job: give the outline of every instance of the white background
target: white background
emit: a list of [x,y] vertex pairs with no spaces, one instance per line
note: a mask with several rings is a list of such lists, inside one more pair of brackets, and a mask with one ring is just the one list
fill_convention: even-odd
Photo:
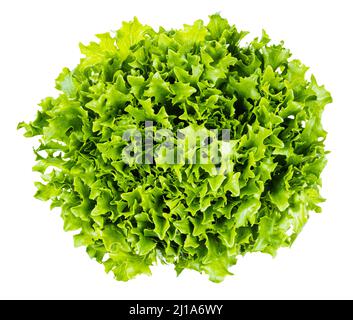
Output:
[[[85,298],[108,299],[288,299],[353,298],[353,212],[352,137],[353,115],[352,97],[353,89],[352,1],[299,1],[174,0],[142,1],[37,0],[27,1],[1,1],[0,10],[0,225],[0,298],[65,299]],[[208,15],[218,11],[239,29],[251,31],[251,36],[259,36],[263,27],[276,42],[283,38],[295,57],[302,60],[333,95],[334,103],[327,107],[324,117],[325,128],[328,132],[327,148],[332,151],[323,178],[323,195],[327,198],[322,215],[314,214],[291,249],[281,249],[275,259],[263,254],[254,254],[241,258],[232,271],[236,274],[220,284],[209,283],[207,277],[188,270],[177,278],[172,267],[158,266],[153,268],[153,277],[141,276],[127,283],[117,282],[103,272],[103,267],[88,258],[83,249],[74,249],[71,235],[62,231],[62,222],[57,211],[49,211],[49,204],[33,199],[35,174],[30,171],[34,160],[31,148],[32,142],[16,131],[17,121],[33,119],[36,105],[44,96],[55,94],[53,81],[64,66],[73,67],[79,62],[78,43],[92,40],[94,34],[119,28],[122,20],[129,20],[136,15],[144,24],[178,28],[184,23],[190,23],[199,18],[206,20]]]

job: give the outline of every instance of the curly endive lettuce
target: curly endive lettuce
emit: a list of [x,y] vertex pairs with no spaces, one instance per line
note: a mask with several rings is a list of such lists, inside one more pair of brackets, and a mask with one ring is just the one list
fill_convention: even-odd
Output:
[[[152,29],[139,23],[137,19],[123,25],[117,32],[97,35],[99,41],[79,46],[84,57],[73,71],[65,68],[56,80],[56,88],[61,92],[57,98],[48,97],[42,101],[34,122],[20,124],[27,137],[40,136],[40,145],[35,151],[37,162],[34,169],[42,174],[42,182],[37,182],[36,198],[51,201],[51,207],[61,207],[65,231],[77,230],[74,240],[76,246],[86,246],[88,255],[104,265],[107,272],[112,271],[117,279],[126,281],[140,274],[150,274],[150,266],[158,262],[174,264],[178,274],[186,268],[206,273],[212,281],[219,282],[230,273],[229,268],[235,264],[238,256],[251,252],[263,252],[275,255],[277,248],[290,246],[306,222],[310,211],[320,212],[320,174],[326,163],[324,145],[326,134],[321,125],[321,116],[326,104],[331,103],[331,96],[312,76],[309,81],[306,77],[307,68],[298,60],[290,60],[290,51],[283,47],[283,43],[272,45],[266,33],[243,46],[241,41],[247,33],[239,31],[218,15],[212,15],[207,26],[200,20],[179,30]],[[178,129],[187,134],[189,128],[229,129],[231,133],[229,159],[226,171],[220,172],[219,164],[164,164],[155,160],[150,164],[123,161],[123,150],[128,142],[122,138],[125,131],[135,129],[144,132],[145,121],[153,121],[154,131],[161,128]]]

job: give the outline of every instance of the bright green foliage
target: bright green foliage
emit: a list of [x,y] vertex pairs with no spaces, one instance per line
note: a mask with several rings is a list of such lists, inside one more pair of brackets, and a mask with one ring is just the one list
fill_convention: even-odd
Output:
[[[239,255],[259,251],[274,255],[279,247],[290,246],[308,219],[309,210],[320,212],[320,175],[326,163],[324,145],[325,133],[321,124],[321,115],[326,104],[331,102],[331,96],[312,76],[310,81],[305,78],[307,68],[298,60],[290,60],[290,52],[281,44],[272,46],[266,33],[246,45],[239,44],[246,32],[239,32],[218,15],[212,15],[207,26],[198,20],[191,26],[185,25],[183,29],[166,31],[162,28],[157,32],[136,20],[125,24],[114,34],[98,34],[99,41],[79,46],[84,56],[78,66],[72,70],[65,68],[56,80],[56,88],[61,92],[58,98],[47,98],[42,101],[36,119],[29,123],[21,123],[18,127],[25,128],[27,137],[40,136],[40,145],[35,151],[37,162],[34,169],[42,174],[43,181],[36,183],[38,199],[51,201],[53,207],[61,207],[65,231],[76,230],[75,246],[86,246],[89,256],[104,264],[106,271],[112,271],[117,279],[125,281],[143,273],[149,274],[151,265],[158,261],[174,264],[178,273],[187,268],[207,273],[212,281],[222,281]],[[122,137],[125,131],[131,129],[143,130],[146,120],[153,121],[154,130],[164,128],[187,133],[190,128],[231,129],[229,161],[226,167],[215,164],[172,164],[158,163],[158,156],[152,164],[125,163],[121,154],[127,143]]]

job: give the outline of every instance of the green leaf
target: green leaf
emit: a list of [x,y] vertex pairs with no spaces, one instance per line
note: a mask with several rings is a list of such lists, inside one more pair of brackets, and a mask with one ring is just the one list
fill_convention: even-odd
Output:
[[130,53],[130,48],[136,44],[140,41],[144,39],[146,33],[152,30],[147,26],[143,26],[135,16],[133,22],[123,22],[121,29],[117,31],[117,38],[116,42],[119,49],[119,55],[121,60],[123,61],[127,58]]
[[261,202],[258,199],[254,198],[250,198],[243,202],[242,202],[237,211],[235,215],[236,223],[236,227],[240,227],[247,226],[248,224],[252,225],[255,223],[256,219],[256,215],[261,206]]
[[250,98],[251,99],[256,100],[260,99],[260,95],[257,88],[258,83],[257,82],[258,76],[254,75],[252,75],[252,76],[244,78],[240,78],[239,81],[233,84],[235,91],[242,97],[246,99]]

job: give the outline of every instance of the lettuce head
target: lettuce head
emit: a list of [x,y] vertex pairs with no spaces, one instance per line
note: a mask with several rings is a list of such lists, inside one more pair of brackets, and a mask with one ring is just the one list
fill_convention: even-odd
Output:
[[279,247],[289,247],[305,225],[310,211],[320,212],[320,175],[326,163],[324,144],[326,133],[321,124],[321,116],[326,104],[331,103],[331,96],[314,78],[305,76],[308,68],[298,60],[293,59],[283,43],[271,44],[267,32],[247,43],[243,39],[248,33],[238,30],[219,15],[211,15],[208,25],[199,20],[178,30],[153,29],[135,20],[123,23],[119,31],[97,35],[98,41],[79,46],[84,57],[74,69],[64,68],[56,80],[59,96],[42,99],[36,117],[32,122],[19,124],[27,137],[39,137],[39,146],[35,148],[36,164],[33,169],[41,174],[41,181],[36,183],[36,198],[51,202],[51,207],[60,207],[65,231],[75,231],[74,245],[86,247],[88,255],[114,274],[117,280],[126,281],[140,274],[150,274],[150,267],[158,262],[174,265],[178,274],[187,268],[207,274],[213,282],[221,282],[240,256],[250,252],[262,252],[274,255]]

